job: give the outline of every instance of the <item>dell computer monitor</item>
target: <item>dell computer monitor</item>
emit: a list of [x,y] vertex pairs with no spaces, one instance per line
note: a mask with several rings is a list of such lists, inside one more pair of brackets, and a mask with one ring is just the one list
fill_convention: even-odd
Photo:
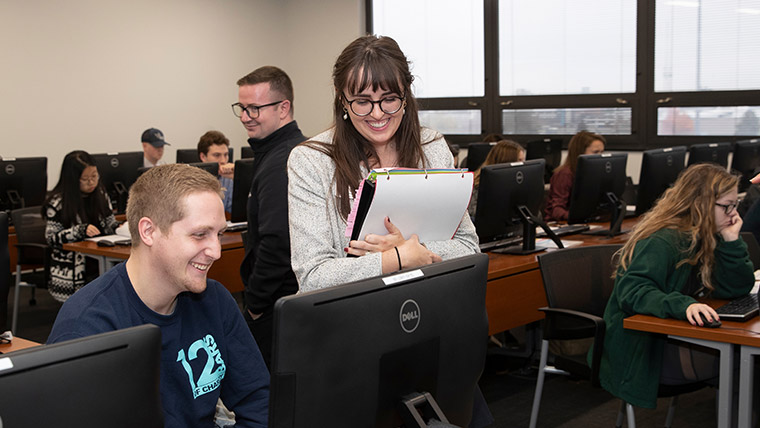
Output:
[[241,149],[241,159],[245,159],[252,158],[254,157],[254,153],[252,148],[249,146],[243,146]]
[[735,143],[731,166],[731,169],[742,175],[739,186],[739,192],[745,192],[750,184],[749,180],[753,177],[760,166],[760,139],[740,140]]
[[732,150],[732,144],[729,142],[720,142],[718,143],[694,144],[689,147],[688,166],[695,164],[710,162],[718,164],[725,168],[728,168],[728,157]]
[[101,182],[110,197],[116,211],[121,214],[125,212],[129,189],[139,176],[137,169],[143,167],[144,157],[143,151],[137,152],[105,153],[92,155],[97,167]]
[[[200,157],[196,148],[192,149],[177,149],[176,154],[176,163],[200,163],[201,161]],[[231,163],[233,162],[234,147],[229,147],[228,149],[229,153],[228,162]]]
[[44,203],[47,190],[47,157],[27,157],[25,158],[5,158],[0,161],[0,211],[8,211],[25,207],[39,206]]
[[544,138],[544,139],[529,141],[526,145],[526,160],[539,159],[545,159],[545,175],[544,180],[548,183],[554,170],[560,166],[562,150],[562,139],[556,138]]
[[230,222],[243,222],[247,221],[247,203],[253,177],[253,158],[248,158],[235,161],[235,172],[233,180],[233,189],[232,204],[230,218]]
[[646,212],[654,205],[656,200],[673,184],[684,167],[686,152],[686,146],[677,146],[679,147],[647,150],[643,152],[641,169],[638,188],[635,215],[641,215]]
[[602,215],[610,215],[610,229],[588,231],[583,233],[613,236],[622,233],[620,229],[625,212],[626,203],[620,199],[626,187],[626,171],[627,153],[605,153],[601,154],[580,155],[579,157],[569,204],[568,217],[568,223],[573,224],[600,220]]
[[536,227],[544,222],[537,218],[544,195],[544,180],[545,162],[543,158],[529,161],[490,165],[481,168],[476,211],[474,222],[480,242],[484,243],[505,238],[519,230],[522,224],[522,245],[494,251],[510,253],[527,253],[544,250],[544,247],[535,247]]
[[470,143],[467,148],[466,168],[470,171],[476,171],[484,162],[489,152],[497,143],[494,142],[490,143]]
[[418,398],[429,393],[428,403],[436,403],[449,423],[467,427],[472,416],[474,393],[485,363],[488,322],[485,307],[488,256],[481,253],[334,287],[280,298],[275,305],[269,426],[294,428],[320,426],[335,428],[350,427],[370,427],[381,428],[423,426],[409,423],[406,411],[400,410],[411,395]]
[[209,173],[215,177],[217,177],[219,172],[219,164],[216,162],[198,162],[194,163],[189,163],[189,165],[202,169]]
[[31,427],[131,428],[136,427],[154,428],[163,427],[163,417],[159,387],[161,336],[158,326],[144,325],[50,345],[36,347],[0,356],[0,425],[4,428]]

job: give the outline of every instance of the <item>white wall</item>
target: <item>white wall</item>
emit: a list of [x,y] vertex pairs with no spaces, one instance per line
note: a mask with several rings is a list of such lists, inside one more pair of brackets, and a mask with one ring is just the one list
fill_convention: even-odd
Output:
[[4,0],[0,2],[0,118],[0,155],[4,157],[48,156],[48,188],[56,184],[63,155],[78,148],[92,153],[141,150],[140,135],[146,127],[161,128],[170,144],[163,157],[173,162],[176,148],[194,148],[200,135],[210,129],[218,129],[229,137],[238,157],[247,135],[229,107],[237,98],[236,80],[259,66],[270,64],[282,67],[294,79],[296,118],[305,134],[312,135],[329,126],[332,89],[329,81],[334,60],[347,43],[364,32],[363,0],[328,0],[317,2],[302,0],[163,0],[159,2],[146,0],[117,1],[113,0]]

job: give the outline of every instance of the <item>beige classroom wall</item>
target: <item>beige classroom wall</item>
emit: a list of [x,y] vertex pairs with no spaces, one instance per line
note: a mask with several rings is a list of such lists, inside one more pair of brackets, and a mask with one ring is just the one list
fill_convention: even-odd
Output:
[[163,0],[159,2],[144,0],[119,1],[111,0],[1,0],[0,5],[0,103],[0,157],[48,156],[48,188],[57,183],[62,158],[71,150],[82,149],[92,153],[141,150],[140,135],[146,127],[161,128],[170,144],[163,159],[174,162],[176,148],[192,148],[206,130],[217,129],[229,136],[237,156],[247,137],[238,119],[233,116],[229,105],[237,101],[237,79],[263,64],[277,65],[288,71],[294,82],[296,97],[296,118],[305,134],[312,135],[329,126],[332,91],[330,82],[331,68],[338,53],[364,30],[363,0],[328,0],[316,2],[305,0]]

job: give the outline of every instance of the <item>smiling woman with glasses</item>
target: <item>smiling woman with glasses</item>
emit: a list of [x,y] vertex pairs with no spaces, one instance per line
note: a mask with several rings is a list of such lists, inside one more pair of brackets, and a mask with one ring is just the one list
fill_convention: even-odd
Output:
[[97,265],[87,266],[87,261],[82,254],[63,250],[61,246],[65,243],[82,241],[86,238],[102,234],[113,234],[118,223],[114,217],[110,201],[99,180],[99,175],[94,159],[85,151],[77,150],[66,155],[62,164],[60,178],[56,186],[50,193],[42,210],[42,214],[47,222],[45,233],[48,243],[52,248],[49,290],[52,296],[59,301],[64,301],[98,273]]
[[614,395],[636,406],[655,408],[659,384],[677,385],[702,381],[716,377],[718,373],[717,357],[712,351],[695,345],[668,342],[664,336],[625,330],[622,320],[636,313],[685,320],[694,325],[701,326],[718,318],[714,309],[695,299],[706,296],[718,299],[730,299],[747,294],[754,284],[753,265],[749,259],[747,244],[738,236],[743,222],[737,211],[739,178],[716,164],[694,164],[682,172],[674,184],[639,221],[615,259],[618,266],[613,290],[605,311],[606,332],[600,374],[601,385]]

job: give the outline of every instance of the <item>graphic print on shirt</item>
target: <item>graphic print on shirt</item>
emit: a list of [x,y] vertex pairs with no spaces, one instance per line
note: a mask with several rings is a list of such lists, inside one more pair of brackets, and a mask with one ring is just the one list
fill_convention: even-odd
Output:
[[[226,366],[215,341],[212,335],[208,334],[203,338],[196,341],[191,344],[186,355],[184,348],[178,352],[177,362],[181,362],[188,376],[194,399],[200,396],[213,391],[218,388],[226,372]],[[198,358],[198,350],[204,350],[207,359],[204,367],[197,379],[189,362]]]

